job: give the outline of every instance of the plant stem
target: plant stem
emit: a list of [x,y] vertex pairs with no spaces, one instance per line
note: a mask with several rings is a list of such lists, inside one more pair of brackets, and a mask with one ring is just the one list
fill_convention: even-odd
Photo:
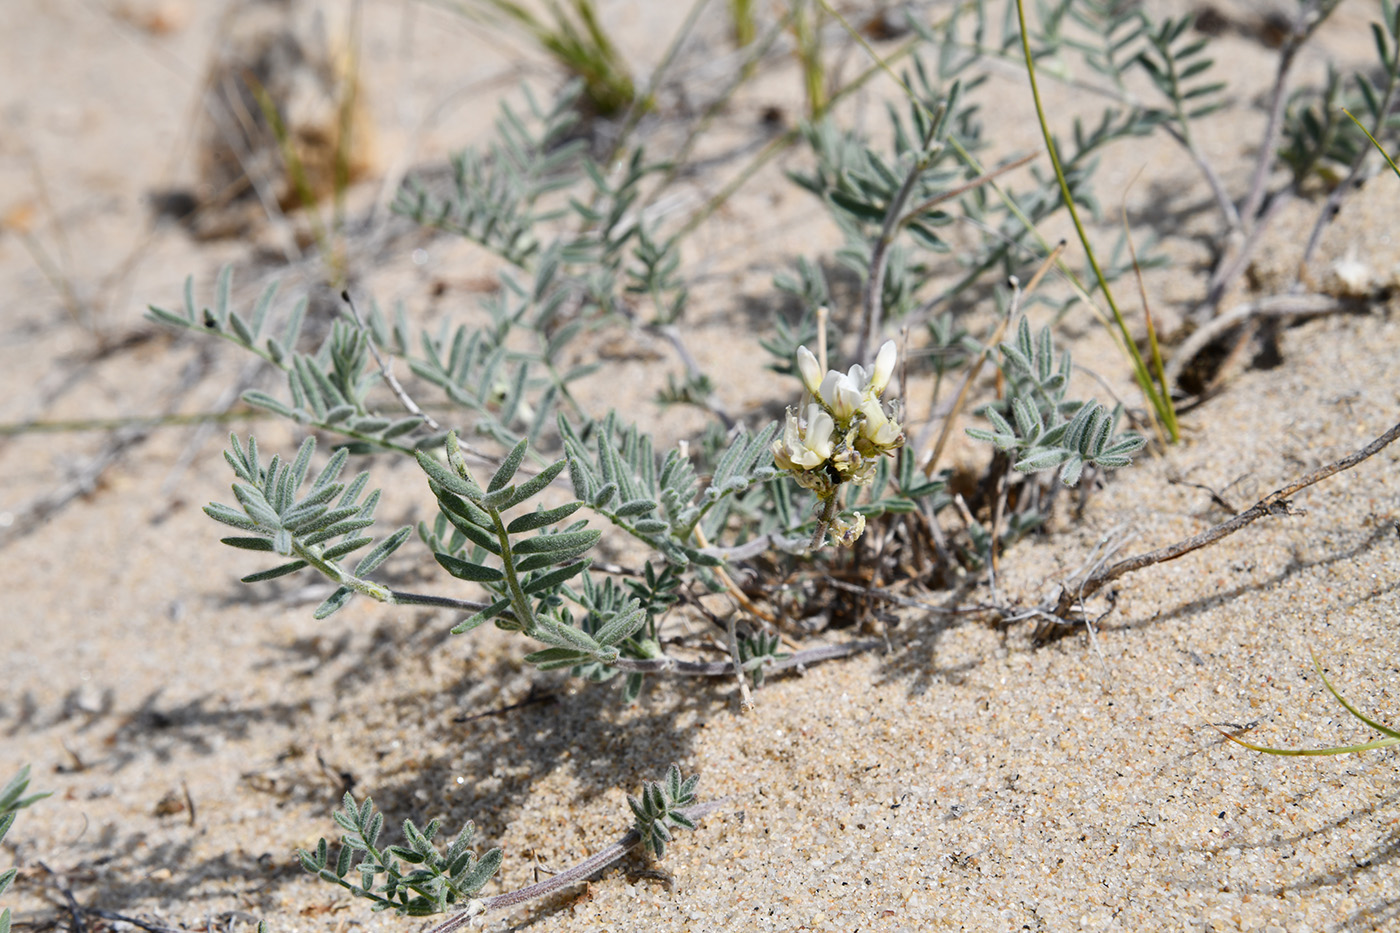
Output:
[[1339,4],[1341,0],[1310,0],[1299,12],[1292,24],[1281,52],[1270,97],[1270,110],[1247,195],[1239,213],[1245,228],[1252,230],[1256,225],[1256,217],[1263,202],[1269,169],[1274,162],[1274,153],[1285,107],[1287,81],[1298,52],[1315,30]]
[[815,551],[823,545],[828,527],[835,516],[837,508],[837,495],[833,494],[830,498],[823,501],[822,508],[818,518],[818,523],[809,545],[809,549]]
[[341,298],[348,307],[356,324],[364,334],[368,346],[379,368],[382,377],[389,386],[406,411],[418,418],[433,431],[442,431],[441,425],[430,415],[424,412],[408,394],[394,374],[390,365],[381,354],[371,332],[366,326],[348,290],[342,290]]
[[[766,164],[802,137],[799,129],[792,129],[771,141],[732,179],[727,183],[684,223],[676,234],[677,239],[685,237],[697,228],[725,203]],[[827,112],[837,103],[860,88],[882,69],[888,69],[889,63],[912,53],[921,41],[916,37],[898,48],[886,59],[867,69],[831,96],[826,106]]]
[[934,140],[946,114],[946,100],[939,105],[930,122],[919,156],[909,170],[896,194],[887,207],[881,230],[872,250],[863,303],[864,314],[855,354],[856,363],[866,362],[869,346],[877,339],[882,321],[884,280],[890,249],[900,229],[908,218],[904,214],[904,208],[921,176],[942,147],[934,145]]
[[511,612],[515,615],[523,633],[527,635],[534,635],[538,627],[538,622],[530,599],[523,590],[515,564],[515,554],[511,546],[506,525],[498,510],[480,502],[477,506],[487,512],[495,526],[497,537],[501,550],[502,569],[511,605]]
[[[607,665],[625,673],[662,674],[698,677],[724,677],[733,675],[734,667],[732,660],[709,662],[681,660],[668,655],[657,658],[640,659],[619,657]],[[826,661],[845,658],[884,646],[883,640],[866,640],[819,647],[796,652],[785,658],[765,661],[764,670],[767,675],[805,667]]]
[[1044,140],[1059,184],[1064,202],[1093,271],[1118,327],[1126,350],[1133,365],[1136,379],[1164,424],[1169,440],[1174,443],[1179,439],[1179,430],[1171,398],[1166,386],[1154,386],[1151,376],[1127,329],[1126,323],[1111,292],[1109,284],[1099,264],[1078,212],[1051,133],[1039,93],[1033,56],[1031,51],[1024,10],[1024,0],[1016,0],[1021,42],[1034,104]]

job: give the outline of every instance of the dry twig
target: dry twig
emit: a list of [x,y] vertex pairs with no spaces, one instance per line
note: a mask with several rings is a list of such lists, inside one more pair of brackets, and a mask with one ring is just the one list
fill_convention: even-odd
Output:
[[1320,467],[1266,496],[1249,509],[1197,535],[1192,536],[1160,549],[1125,559],[1091,575],[1078,587],[1063,586],[1054,615],[1066,623],[1070,622],[1070,613],[1075,603],[1091,596],[1107,584],[1126,574],[1154,564],[1172,560],[1198,549],[1215,543],[1258,519],[1268,515],[1291,514],[1288,499],[1300,491],[1337,473],[1349,469],[1367,459],[1400,437],[1400,422],[1366,446],[1332,463]]

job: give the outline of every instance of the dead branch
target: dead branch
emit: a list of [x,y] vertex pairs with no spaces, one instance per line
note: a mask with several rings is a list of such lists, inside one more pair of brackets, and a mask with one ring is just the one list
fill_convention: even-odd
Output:
[[1263,498],[1249,509],[1201,533],[1160,549],[1122,560],[1090,576],[1079,587],[1063,586],[1054,615],[1066,623],[1071,622],[1069,614],[1075,603],[1094,594],[1107,584],[1126,574],[1151,565],[1175,559],[1193,551],[1212,544],[1267,515],[1290,514],[1288,499],[1300,491],[1335,474],[1351,468],[1369,458],[1400,437],[1400,422],[1364,447],[1343,458],[1314,470]]

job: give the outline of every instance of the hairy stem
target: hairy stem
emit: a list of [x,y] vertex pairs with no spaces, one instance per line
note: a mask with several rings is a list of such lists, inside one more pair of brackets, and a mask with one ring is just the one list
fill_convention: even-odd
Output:
[[[618,657],[607,665],[625,673],[662,674],[701,677],[724,677],[733,675],[734,667],[732,660],[709,662],[683,660],[668,656],[658,658],[640,659]],[[764,661],[765,674],[771,674],[798,669],[826,661],[845,658],[883,646],[882,640],[863,640],[803,650],[781,659]]]
[[930,121],[920,155],[910,168],[896,194],[887,208],[880,233],[873,246],[864,296],[862,325],[855,353],[855,361],[863,363],[867,358],[868,348],[878,337],[882,321],[884,283],[890,248],[901,227],[913,214],[904,217],[904,207],[920,178],[942,147],[934,145],[934,139],[945,116],[946,101],[941,103]]
[[1299,12],[1291,27],[1281,52],[1270,97],[1269,114],[1247,195],[1239,212],[1243,225],[1252,230],[1256,225],[1257,215],[1264,199],[1269,170],[1274,160],[1274,154],[1286,103],[1286,90],[1288,78],[1299,51],[1318,26],[1339,6],[1340,0],[1310,0]]

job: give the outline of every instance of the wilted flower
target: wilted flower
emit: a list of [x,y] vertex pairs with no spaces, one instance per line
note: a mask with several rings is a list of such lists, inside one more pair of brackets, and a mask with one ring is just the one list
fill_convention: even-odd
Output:
[[853,512],[853,521],[847,521],[839,516],[832,521],[830,531],[836,544],[846,547],[852,547],[863,533],[866,523],[865,516],[859,512]]

